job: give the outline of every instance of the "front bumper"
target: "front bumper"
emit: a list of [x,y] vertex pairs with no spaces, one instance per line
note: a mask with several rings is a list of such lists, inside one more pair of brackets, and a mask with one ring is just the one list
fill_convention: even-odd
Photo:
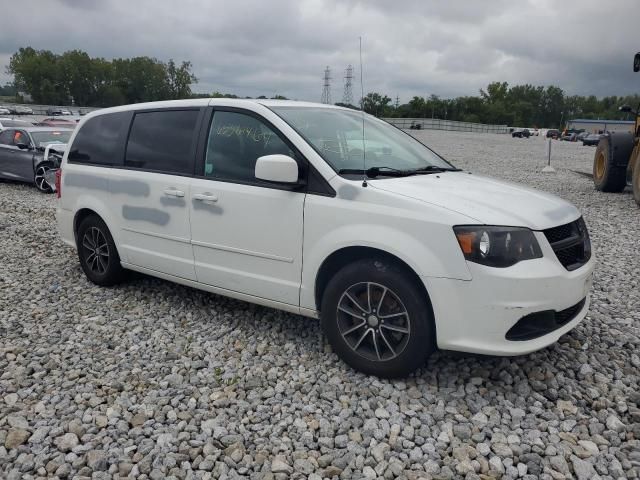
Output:
[[[583,266],[573,271],[567,271],[560,263],[547,243],[540,242],[544,257],[539,259],[524,261],[507,268],[492,268],[469,262],[468,266],[472,276],[471,281],[429,277],[422,278],[430,295],[435,317],[438,348],[493,355],[514,355],[525,354],[545,347],[555,342],[564,334],[576,326],[587,314],[590,302],[589,295],[595,261],[593,257]],[[549,310],[561,312],[579,304],[584,299],[584,303],[572,319],[546,334],[527,340],[507,340],[506,334],[519,320],[528,315]]]

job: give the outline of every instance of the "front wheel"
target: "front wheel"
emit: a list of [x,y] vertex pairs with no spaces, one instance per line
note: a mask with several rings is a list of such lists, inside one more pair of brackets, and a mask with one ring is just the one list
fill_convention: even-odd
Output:
[[617,163],[626,163],[631,152],[628,148],[628,141],[626,133],[624,138],[621,134],[613,139],[611,136],[601,138],[597,146],[594,158],[593,169],[593,175],[594,185],[597,190],[605,192],[622,192],[626,185],[626,167],[620,166]]
[[44,193],[52,193],[53,191],[52,187],[49,184],[46,179],[47,172],[53,168],[52,164],[45,162],[37,165],[34,175],[34,184],[38,190]]
[[402,377],[407,375],[424,364],[427,357],[436,346],[431,309],[425,293],[403,269],[388,261],[370,259],[357,261],[344,267],[329,282],[323,296],[321,310],[322,326],[332,347],[339,357],[356,370],[386,378]]

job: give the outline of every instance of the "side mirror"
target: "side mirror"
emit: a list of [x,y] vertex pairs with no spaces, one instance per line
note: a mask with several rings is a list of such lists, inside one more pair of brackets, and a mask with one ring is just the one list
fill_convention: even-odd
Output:
[[261,180],[272,182],[292,184],[298,182],[298,164],[294,159],[286,155],[278,154],[262,156],[258,158],[255,165],[255,177]]
[[640,70],[640,52],[639,52],[635,54],[634,58],[633,71],[635,72],[639,72]]
[[629,113],[633,111],[629,105],[623,105],[619,107],[619,111],[621,112],[625,112]]
[[23,143],[19,143],[15,145],[22,150],[27,150],[31,147],[27,144]]

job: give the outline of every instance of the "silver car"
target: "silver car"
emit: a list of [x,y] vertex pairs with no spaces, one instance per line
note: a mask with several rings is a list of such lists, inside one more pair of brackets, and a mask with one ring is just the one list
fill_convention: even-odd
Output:
[[46,174],[51,170],[57,169],[73,130],[69,129],[49,127],[10,127],[0,131],[0,178],[24,182],[33,183],[41,192],[50,193],[54,191],[54,187],[50,182],[51,176]]

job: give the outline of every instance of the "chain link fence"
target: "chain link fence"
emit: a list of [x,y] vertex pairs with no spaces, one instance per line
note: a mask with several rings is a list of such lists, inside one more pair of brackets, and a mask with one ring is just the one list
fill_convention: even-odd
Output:
[[506,125],[495,125],[476,123],[455,121],[438,119],[420,118],[382,118],[387,122],[401,129],[428,129],[454,131],[489,133],[504,134],[509,133],[509,127]]
[[14,107],[26,107],[32,110],[33,115],[48,116],[50,111],[57,109],[69,111],[73,115],[83,115],[99,108],[93,107],[63,106],[53,105],[20,104],[12,103],[0,102],[0,107],[6,108],[11,111],[12,111]]

